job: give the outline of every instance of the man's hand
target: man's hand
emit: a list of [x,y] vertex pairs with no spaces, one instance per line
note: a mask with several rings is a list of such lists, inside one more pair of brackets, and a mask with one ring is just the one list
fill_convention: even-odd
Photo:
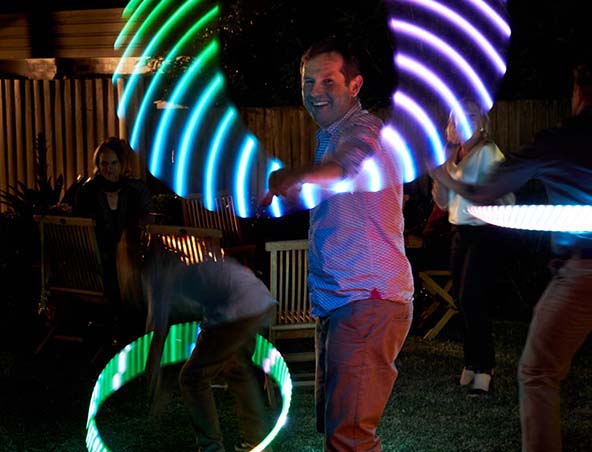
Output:
[[294,170],[288,170],[283,168],[271,173],[268,182],[269,189],[262,201],[262,206],[267,206],[272,203],[273,196],[281,196],[293,199],[297,198],[300,192],[302,184],[297,174]]

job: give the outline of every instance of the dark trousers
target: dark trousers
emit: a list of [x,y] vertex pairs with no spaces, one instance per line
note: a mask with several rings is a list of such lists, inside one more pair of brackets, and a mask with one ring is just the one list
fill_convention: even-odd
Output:
[[454,227],[451,245],[451,270],[453,277],[453,288],[464,322],[464,365],[478,371],[489,371],[495,367],[495,356],[492,332],[492,324],[490,316],[492,295],[495,285],[503,244],[500,231],[490,226],[470,226],[460,225]]
[[238,423],[244,440],[253,444],[259,443],[267,432],[262,417],[264,405],[261,385],[251,361],[256,335],[267,322],[270,312],[261,315],[218,326],[203,328],[195,348],[181,370],[179,378],[182,396],[196,434],[198,447],[205,452],[221,452],[225,450],[214,396],[211,387],[212,381],[219,376],[224,376],[236,401]]

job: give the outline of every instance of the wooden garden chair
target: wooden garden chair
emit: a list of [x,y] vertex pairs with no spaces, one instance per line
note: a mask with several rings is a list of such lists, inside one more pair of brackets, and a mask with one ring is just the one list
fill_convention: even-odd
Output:
[[423,323],[429,318],[441,312],[440,308],[444,307],[444,314],[440,317],[436,323],[423,337],[428,340],[436,337],[452,317],[459,312],[456,302],[450,292],[452,287],[453,282],[451,272],[446,270],[428,270],[419,272],[418,275],[422,286],[432,298],[432,302],[421,314]]
[[[95,234],[95,225],[94,220],[87,218],[47,215],[49,216],[34,216],[39,228],[41,251],[41,292],[39,310],[45,313],[50,321],[49,330],[37,348],[36,353],[40,352],[51,339],[82,342],[82,334],[69,327],[68,323],[74,323],[74,311],[80,310],[82,304],[102,305],[106,306],[113,302],[105,286],[103,268]],[[90,309],[84,308],[85,313],[89,313]]]
[[[308,244],[307,240],[291,240],[287,241],[267,242],[265,246],[266,251],[270,253],[270,291],[272,295],[278,302],[277,310],[269,328],[269,339],[282,353],[287,363],[315,362],[314,344],[311,350],[302,350],[302,345],[294,351],[282,352],[282,345],[277,342],[284,340],[291,340],[314,339],[316,330],[315,322],[311,315],[311,309],[307,285],[307,254]],[[314,372],[293,373],[294,386],[313,386],[315,376]],[[275,405],[277,398],[275,389],[267,386],[270,405]]]

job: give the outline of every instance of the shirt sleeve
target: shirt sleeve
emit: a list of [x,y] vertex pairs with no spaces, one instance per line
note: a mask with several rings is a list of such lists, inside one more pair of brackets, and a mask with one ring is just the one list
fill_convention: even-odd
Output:
[[335,152],[328,156],[325,161],[330,161],[335,162],[343,169],[343,178],[348,178],[356,176],[360,170],[362,164],[366,158],[375,154],[380,144],[377,130],[370,126],[354,124],[344,131],[337,144]]
[[511,154],[503,161],[498,164],[492,172],[488,174],[482,184],[474,185],[465,185],[462,189],[462,196],[476,203],[488,203],[492,202],[506,194],[517,190],[525,184],[528,180],[536,178],[540,164],[539,160],[534,160],[518,154]]

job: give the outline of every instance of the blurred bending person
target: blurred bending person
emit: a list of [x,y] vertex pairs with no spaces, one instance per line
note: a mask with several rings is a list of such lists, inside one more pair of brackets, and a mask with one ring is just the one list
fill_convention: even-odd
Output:
[[215,379],[222,376],[228,383],[228,388],[235,397],[238,422],[242,441],[233,448],[237,451],[249,451],[264,439],[267,431],[264,419],[263,390],[251,361],[256,335],[268,326],[276,303],[263,282],[256,277],[252,271],[231,258],[227,258],[223,261],[209,261],[188,265],[183,264],[176,255],[156,253],[148,259],[143,272],[144,290],[148,307],[147,331],[154,331],[146,369],[151,391],[155,397],[160,386],[160,362],[165,341],[170,325],[182,321],[201,321],[201,331],[191,355],[180,371],[179,380],[182,396],[195,432],[198,452],[224,452],[225,448],[214,396],[211,386]]
[[[453,278],[453,292],[461,311],[464,323],[464,365],[459,380],[460,385],[469,387],[469,396],[478,397],[489,393],[496,362],[491,319],[491,305],[499,263],[502,233],[498,227],[489,225],[471,215],[467,210],[472,203],[460,194],[435,181],[433,188],[433,197],[437,206],[448,211],[448,220],[452,228],[450,259],[450,267]],[[460,103],[472,132],[471,136],[465,139],[460,130],[459,119],[454,113],[450,114],[446,130],[448,158],[445,164],[451,177],[462,182],[476,184],[483,182],[496,165],[505,158],[493,140],[487,134],[488,116],[474,100],[464,99]],[[496,200],[496,204],[514,204],[514,194],[506,194],[500,199]]]
[[[554,265],[555,273],[535,306],[525,346],[520,360],[518,373],[523,452],[558,452],[562,451],[560,404],[560,383],[567,375],[574,356],[592,331],[592,232],[569,233],[565,232],[553,232],[551,236],[551,249],[559,261],[559,265]],[[592,205],[592,65],[588,63],[575,66],[571,106],[572,114],[561,126],[540,131],[532,143],[512,154],[480,185],[460,184],[451,178],[443,166],[433,170],[433,178],[475,202],[486,204],[508,192],[517,189],[531,179],[539,179],[545,187],[549,205]]]

